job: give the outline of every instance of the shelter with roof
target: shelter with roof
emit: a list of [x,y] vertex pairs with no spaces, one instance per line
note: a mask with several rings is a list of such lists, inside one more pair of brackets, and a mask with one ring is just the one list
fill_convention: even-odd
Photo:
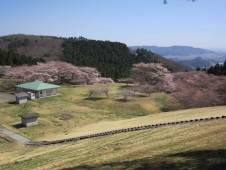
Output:
[[20,93],[14,93],[16,99],[16,103],[19,104],[26,103],[29,96],[27,93],[23,92],[18,92]]
[[16,86],[16,88],[24,92],[27,92],[34,93],[36,98],[38,98],[50,96],[56,95],[58,93],[58,89],[60,86],[52,84],[46,83],[43,82],[43,81],[35,80],[37,81],[21,84]]
[[21,121],[22,125],[28,127],[26,126],[31,126],[39,124],[38,123],[38,113],[28,113],[20,115],[21,119]]

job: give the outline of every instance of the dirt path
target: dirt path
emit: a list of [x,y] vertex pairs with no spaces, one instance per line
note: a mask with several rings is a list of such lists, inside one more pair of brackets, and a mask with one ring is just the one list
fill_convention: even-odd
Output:
[[27,138],[12,131],[1,126],[0,127],[0,133],[1,133],[19,142],[25,144],[29,144],[27,143],[31,142],[31,140]]

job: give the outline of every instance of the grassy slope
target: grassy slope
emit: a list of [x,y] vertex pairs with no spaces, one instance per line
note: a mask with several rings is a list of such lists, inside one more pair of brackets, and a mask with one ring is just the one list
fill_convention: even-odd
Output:
[[[23,146],[15,142],[9,143],[4,140],[0,140],[0,168],[19,169],[60,169],[64,168],[105,169],[123,169],[128,168],[132,169],[149,167],[174,169],[183,167],[187,168],[206,169],[206,167],[215,169],[220,166],[226,165],[226,120],[191,124],[127,133],[95,138],[71,143],[40,147]],[[220,116],[226,114],[226,106],[193,109],[170,112],[160,113],[161,103],[165,103],[169,98],[164,94],[154,94],[150,97],[136,97],[132,99],[127,103],[119,102],[116,94],[119,88],[123,88],[121,84],[111,84],[107,86],[111,89],[110,99],[105,99],[101,98],[93,100],[87,100],[87,90],[96,86],[77,87],[67,86],[63,86],[60,90],[61,96],[59,96],[31,101],[24,105],[14,105],[6,103],[3,100],[0,104],[1,124],[37,140],[47,140],[80,135],[108,130],[140,125],[191,119],[202,117]],[[18,115],[18,113],[36,111],[40,112],[40,125],[32,127],[17,129],[11,126],[20,122]],[[61,113],[69,113],[74,115],[74,119],[66,121],[61,121],[53,116]]]
[[[69,134],[86,125],[103,121],[123,120],[124,119],[133,118],[150,114],[160,112],[160,108],[163,104],[154,100],[157,98],[164,98],[164,100],[168,100],[167,94],[159,93],[154,94],[150,97],[147,96],[130,98],[130,102],[124,102],[120,101],[117,95],[118,90],[124,86],[121,84],[109,84],[105,85],[81,86],[69,86],[65,85],[58,90],[62,95],[30,101],[25,104],[19,105],[10,104],[0,100],[0,112],[2,119],[0,119],[0,123],[7,127],[25,135],[33,139],[44,139],[52,137],[57,138],[54,136],[59,135],[62,139],[62,136],[66,136]],[[16,125],[20,123],[20,119],[19,115],[23,113],[28,113],[31,112],[37,112],[41,115],[39,119],[40,123],[38,126],[33,127],[16,129],[11,125]],[[107,86],[110,90],[110,98],[108,99],[104,96],[91,99],[87,98],[88,94],[87,91],[91,88],[98,88]],[[72,114],[74,117],[73,119],[65,121],[57,119],[56,116],[57,114]]]
[[[1,168],[10,167],[10,169],[61,169],[65,168],[106,169],[114,168],[115,169],[123,169],[127,168],[131,169],[152,167],[157,169],[162,168],[172,169],[181,168],[202,169],[210,168],[214,169],[226,166],[226,121],[224,120],[219,121],[182,125],[157,129],[134,132],[101,137],[75,142],[50,146],[39,147],[23,146],[16,143],[0,144],[1,148],[0,163],[3,164]],[[196,110],[190,110],[189,113],[196,113]],[[177,112],[179,117],[184,112]],[[171,116],[166,116],[171,120]]]

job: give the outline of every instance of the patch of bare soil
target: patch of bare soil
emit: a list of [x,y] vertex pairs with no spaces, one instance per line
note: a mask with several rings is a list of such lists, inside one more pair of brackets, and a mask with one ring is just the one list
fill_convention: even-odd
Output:
[[210,106],[225,105],[226,105],[226,76],[217,76],[209,74],[208,74],[204,72],[190,71],[192,72],[186,72],[174,73],[174,79],[173,79],[176,84],[176,88],[177,88],[176,92],[172,93],[173,97],[175,97],[177,101],[181,104],[182,108],[204,107]]
[[74,116],[70,114],[60,114],[55,117],[59,118],[61,120],[68,120],[73,118]]

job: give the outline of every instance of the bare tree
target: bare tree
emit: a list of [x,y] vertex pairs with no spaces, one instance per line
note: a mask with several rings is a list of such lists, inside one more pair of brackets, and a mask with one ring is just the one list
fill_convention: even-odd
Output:
[[145,93],[149,95],[150,97],[150,94],[158,90],[157,89],[155,86],[149,85],[143,85],[141,86],[140,87],[140,91],[141,93]]
[[126,90],[122,90],[124,91],[120,91],[118,94],[118,96],[123,96],[123,100],[128,101],[128,97],[130,97],[134,95],[134,92],[132,91]]
[[89,95],[90,98],[93,94],[97,95],[100,95],[104,94],[108,97],[106,98],[109,98],[109,89],[107,88],[104,88],[100,89],[91,89],[88,91]]

